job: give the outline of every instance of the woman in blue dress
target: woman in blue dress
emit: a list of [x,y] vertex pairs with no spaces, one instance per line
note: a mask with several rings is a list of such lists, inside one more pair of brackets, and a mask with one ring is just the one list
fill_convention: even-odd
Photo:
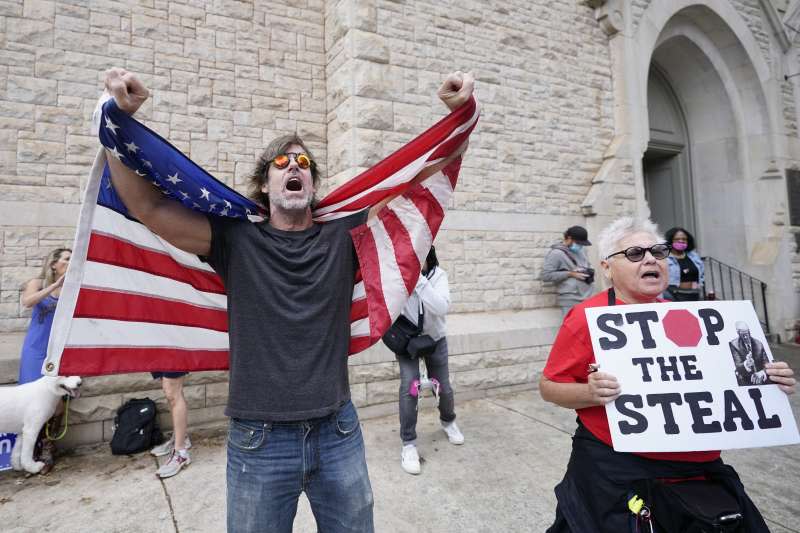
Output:
[[[33,308],[31,319],[22,349],[18,382],[22,384],[34,381],[42,377],[42,368],[46,355],[49,337],[58,300],[71,255],[71,250],[67,248],[58,248],[49,253],[43,265],[40,277],[29,280],[23,288],[22,303],[28,309]],[[44,462],[45,466],[39,473],[45,475],[54,467],[55,442],[46,438],[44,427],[38,436],[34,452],[35,460]],[[63,412],[63,403],[59,403],[53,418],[57,419]]]
[[71,250],[67,248],[57,248],[48,255],[43,265],[40,277],[29,280],[24,287],[22,295],[22,303],[25,308],[33,308],[31,319],[23,345],[20,362],[19,383],[24,384],[42,378],[42,367],[46,354],[49,337],[55,310],[61,290],[71,255]]

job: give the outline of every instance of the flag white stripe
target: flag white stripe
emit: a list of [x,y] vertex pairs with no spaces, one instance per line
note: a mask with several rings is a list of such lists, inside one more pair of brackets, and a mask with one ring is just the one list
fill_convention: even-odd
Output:
[[201,306],[225,311],[227,307],[227,295],[200,291],[186,283],[161,276],[119,266],[87,261],[85,266],[83,286],[88,288],[107,289],[117,292],[126,292],[184,302]]
[[98,205],[94,216],[93,231],[113,236],[142,248],[161,253],[165,252],[177,262],[186,267],[214,273],[213,269],[207,264],[201,261],[196,255],[188,253],[175,247],[149,230],[143,225],[128,219],[114,210]]
[[352,322],[350,329],[351,333],[351,337],[365,337],[369,336],[370,332],[369,321],[369,317],[357,320]]
[[362,299],[366,297],[365,285],[363,279],[354,285],[353,291],[353,295],[352,300],[354,301]]
[[229,345],[227,333],[195,327],[148,323],[119,321],[115,320],[73,318],[71,326],[70,337],[67,346],[71,348],[82,347],[157,347],[206,350],[227,350]]

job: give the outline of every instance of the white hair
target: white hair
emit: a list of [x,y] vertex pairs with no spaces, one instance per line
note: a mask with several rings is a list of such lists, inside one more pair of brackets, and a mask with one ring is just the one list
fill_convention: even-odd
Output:
[[655,237],[657,241],[664,242],[664,238],[660,233],[656,224],[648,219],[636,219],[632,217],[623,217],[616,220],[602,230],[598,236],[598,252],[601,260],[605,260],[611,254],[620,251],[618,248],[621,241],[631,235],[638,233],[648,233]]

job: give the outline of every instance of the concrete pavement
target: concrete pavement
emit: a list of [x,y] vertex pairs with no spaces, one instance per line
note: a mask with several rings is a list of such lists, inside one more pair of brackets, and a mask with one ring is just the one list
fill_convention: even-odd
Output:
[[[459,421],[467,440],[461,447],[450,445],[440,428],[437,413],[428,406],[420,415],[418,426],[420,452],[423,459],[423,474],[415,477],[404,473],[399,466],[400,445],[396,415],[362,421],[375,503],[376,532],[542,532],[553,520],[555,501],[552,490],[564,473],[569,454],[575,414],[543,402],[534,389],[506,395],[457,403]],[[131,457],[112,457],[107,445],[82,448],[61,458],[50,475],[27,478],[20,473],[0,472],[0,531],[19,533],[47,531],[70,532],[224,532],[225,515],[225,439],[221,427],[193,432],[192,464],[174,478],[161,481],[154,476],[157,460],[146,453]],[[725,452],[723,458],[737,468],[748,490],[774,532],[800,532],[800,445]],[[302,497],[294,532],[315,532],[314,523],[306,499]],[[800,414],[800,394],[791,398],[795,412]]]

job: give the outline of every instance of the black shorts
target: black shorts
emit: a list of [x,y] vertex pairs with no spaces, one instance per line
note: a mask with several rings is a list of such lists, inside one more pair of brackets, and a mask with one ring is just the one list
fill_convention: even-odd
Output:
[[189,374],[187,372],[151,372],[153,379],[169,378],[173,379],[182,377]]

